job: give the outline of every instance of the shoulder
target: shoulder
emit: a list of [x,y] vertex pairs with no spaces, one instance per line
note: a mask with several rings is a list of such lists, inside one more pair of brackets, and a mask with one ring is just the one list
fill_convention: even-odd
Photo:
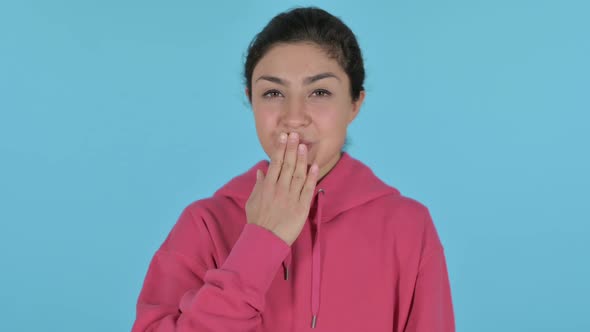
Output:
[[[238,227],[227,227],[235,225],[234,221],[240,217],[230,211],[234,209],[228,208],[229,201],[227,197],[213,196],[192,201],[183,208],[180,212],[175,223],[164,241],[163,248],[172,251],[179,252],[191,257],[198,254],[197,250],[213,250],[214,244],[224,239],[229,231],[233,231]],[[224,217],[223,212],[232,214],[233,219]]]
[[429,208],[419,201],[413,198],[408,197],[401,194],[389,194],[380,198],[378,204],[383,210],[384,216],[387,222],[392,224],[398,234],[404,237],[410,238],[426,247],[438,247],[440,243],[435,225],[432,218]]
[[231,210],[241,209],[242,202],[231,197],[218,195],[214,195],[212,196],[195,200],[186,205],[182,211],[182,213],[193,219],[209,219],[214,216],[222,214]]
[[213,196],[199,199],[190,203],[183,209],[177,222],[177,227],[188,232],[197,232],[205,234],[217,241],[224,238],[237,238],[247,220],[245,210],[240,201],[228,196],[214,195]]
[[421,202],[413,198],[405,196],[397,191],[381,197],[374,201],[375,207],[381,207],[388,216],[416,223],[422,223],[430,219],[431,219],[429,209]]
[[176,221],[169,235],[173,237],[184,236],[187,234],[202,233],[203,231],[207,231],[207,223],[215,219],[215,207],[220,204],[218,198],[212,197],[208,197],[191,201],[180,210]]

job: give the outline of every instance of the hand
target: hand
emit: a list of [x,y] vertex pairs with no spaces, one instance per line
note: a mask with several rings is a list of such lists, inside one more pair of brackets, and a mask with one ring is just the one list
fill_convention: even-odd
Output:
[[257,180],[252,192],[246,204],[246,213],[248,223],[259,225],[269,230],[279,237],[289,245],[293,243],[299,235],[309,214],[310,207],[318,177],[318,166],[314,163],[307,172],[307,146],[299,143],[299,137],[297,133],[291,133],[287,138],[287,134],[281,133],[279,140],[279,146],[271,157],[270,163],[266,176],[261,170],[257,170]]

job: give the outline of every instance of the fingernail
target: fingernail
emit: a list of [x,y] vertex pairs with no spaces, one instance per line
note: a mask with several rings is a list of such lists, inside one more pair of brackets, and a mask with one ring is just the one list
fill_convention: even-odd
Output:
[[304,154],[305,150],[305,145],[303,144],[299,144],[298,147],[298,151],[300,154]]
[[279,139],[281,143],[285,143],[287,140],[287,134],[283,133],[281,133],[279,137]]
[[291,141],[297,141],[298,139],[298,134],[296,133],[291,133],[290,136]]
[[318,172],[318,165],[314,163],[311,167],[311,172],[316,173]]

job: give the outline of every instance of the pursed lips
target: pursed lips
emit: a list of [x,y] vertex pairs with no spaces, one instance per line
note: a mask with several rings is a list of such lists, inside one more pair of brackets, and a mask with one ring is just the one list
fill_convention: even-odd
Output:
[[303,144],[306,145],[308,151],[312,148],[314,143],[306,139],[300,134],[299,135],[299,144]]
[[312,148],[314,143],[309,141],[305,139],[301,139],[300,137],[299,144],[304,144],[306,147],[308,152]]

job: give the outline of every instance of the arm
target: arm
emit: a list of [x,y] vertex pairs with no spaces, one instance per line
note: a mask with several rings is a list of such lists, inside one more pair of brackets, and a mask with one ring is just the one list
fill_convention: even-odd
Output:
[[455,325],[453,307],[447,268],[444,253],[444,249],[440,242],[432,221],[428,214],[424,236],[424,249],[417,277],[412,304],[405,332],[455,332]]
[[282,261],[288,255],[289,247],[286,243],[269,231],[257,225],[247,223],[223,265],[217,269],[207,267],[214,266],[212,242],[203,221],[199,217],[194,219],[186,208],[179,220],[151,261],[137,304],[137,313],[132,332],[213,331],[255,331],[261,322],[260,314],[264,311],[265,295]]

